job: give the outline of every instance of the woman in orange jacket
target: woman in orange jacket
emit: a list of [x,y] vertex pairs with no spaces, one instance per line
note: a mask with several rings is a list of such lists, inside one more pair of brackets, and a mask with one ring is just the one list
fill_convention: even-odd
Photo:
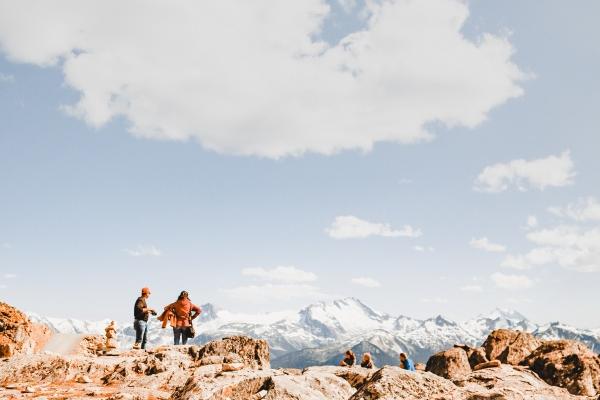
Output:
[[165,313],[163,313],[164,318],[169,320],[173,328],[174,336],[174,344],[177,345],[181,344],[184,345],[187,343],[188,335],[188,331],[192,326],[191,322],[201,314],[201,309],[190,301],[188,291],[182,291],[177,300],[177,301],[165,307]]

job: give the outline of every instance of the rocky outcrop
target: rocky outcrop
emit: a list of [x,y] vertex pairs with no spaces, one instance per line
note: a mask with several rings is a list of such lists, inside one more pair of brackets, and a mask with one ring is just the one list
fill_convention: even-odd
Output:
[[483,344],[488,360],[498,360],[505,364],[518,365],[542,343],[539,339],[535,338],[532,334],[526,332],[516,331],[505,329],[499,329],[492,332]]
[[[210,342],[201,347],[193,346],[190,350],[190,354],[197,360],[207,359],[208,360],[223,357],[223,362],[229,363],[234,362],[242,362],[245,366],[255,369],[270,369],[270,356],[268,344],[265,340],[256,339],[240,336],[222,338],[221,340]],[[232,357],[236,359],[227,360],[226,357]]]
[[600,358],[580,342],[565,340],[557,340],[555,341],[546,341],[527,357],[522,363],[527,366],[549,384],[566,388],[570,393],[588,396],[595,396],[600,395]]
[[430,357],[426,365],[426,371],[431,372],[439,376],[449,379],[459,378],[470,373],[471,369],[466,351],[460,347],[454,347],[454,348],[437,353]]
[[461,399],[470,400],[521,400],[525,399],[536,400],[583,400],[581,397],[572,395],[565,389],[548,385],[533,372],[525,368],[508,365],[501,365],[501,367],[495,368],[483,369],[474,372],[459,380],[453,381],[459,386],[458,391]]
[[398,367],[383,367],[374,374],[373,377],[350,398],[352,400],[373,400],[378,399],[385,400],[408,399],[428,399],[432,400],[451,399],[461,399],[462,397],[457,388],[452,382],[431,373],[422,373],[406,371]]
[[14,356],[20,354],[32,354],[40,350],[51,336],[51,332],[49,328],[43,325],[31,323],[25,314],[13,307],[0,301],[0,358],[5,358]]

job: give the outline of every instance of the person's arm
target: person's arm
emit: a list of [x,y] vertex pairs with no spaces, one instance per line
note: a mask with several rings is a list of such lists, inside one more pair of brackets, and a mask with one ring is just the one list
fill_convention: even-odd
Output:
[[201,313],[202,312],[201,308],[193,304],[192,305],[192,310],[194,313],[191,318],[193,320],[198,317]]

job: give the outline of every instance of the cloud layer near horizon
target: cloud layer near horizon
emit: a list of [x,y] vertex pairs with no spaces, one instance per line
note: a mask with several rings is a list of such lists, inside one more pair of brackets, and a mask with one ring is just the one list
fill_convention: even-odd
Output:
[[65,105],[64,110],[98,128],[119,115],[129,120],[131,133],[139,137],[166,140],[193,140],[216,152],[277,158],[311,152],[330,154],[347,149],[369,150],[378,141],[410,143],[433,138],[424,126],[432,122],[473,127],[482,122],[491,109],[523,93],[518,84],[525,76],[511,60],[513,49],[507,38],[485,33],[473,42],[460,33],[469,13],[468,6],[459,0],[367,1],[365,10],[355,10],[365,16],[365,29],[349,34],[335,45],[318,38],[331,12],[325,0],[261,0],[250,2],[223,0],[217,2],[117,0],[88,1],[60,0],[49,2],[0,0],[0,49],[13,61],[41,66],[57,66],[64,74],[65,83],[81,95],[77,103]]

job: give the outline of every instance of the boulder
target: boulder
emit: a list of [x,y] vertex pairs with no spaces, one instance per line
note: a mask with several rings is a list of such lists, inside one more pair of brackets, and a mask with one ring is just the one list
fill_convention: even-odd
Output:
[[363,368],[356,366],[350,367],[328,366],[316,366],[314,367],[309,367],[303,370],[301,374],[309,374],[313,375],[324,374],[332,374],[343,379],[349,383],[352,388],[358,388],[365,384],[374,374],[376,370]]
[[467,352],[468,360],[471,367],[472,368],[483,363],[487,363],[489,361],[486,355],[485,349],[483,347],[480,347],[476,348],[470,348]]
[[514,365],[518,365],[522,361],[538,347],[542,342],[531,334],[526,332],[517,331],[506,329],[498,329],[491,333],[483,344],[488,360],[499,360],[503,363]]
[[270,368],[270,360],[269,347],[266,341],[243,336],[233,336],[210,342],[198,349],[194,350],[190,349],[190,352],[193,353],[196,359],[200,360],[207,357],[220,356],[224,358],[234,353],[237,357],[237,361],[242,362],[248,367],[254,369],[266,369]]
[[503,364],[496,368],[488,368],[475,371],[459,380],[453,382],[458,385],[457,392],[461,393],[461,399],[470,400],[521,400],[525,399],[540,400],[578,400],[582,398],[571,394],[567,390],[549,385],[538,377],[535,373],[526,368]]
[[600,395],[600,360],[597,355],[580,342],[565,340],[552,340],[543,343],[522,362],[549,384],[566,388],[570,393],[588,396],[595,396]]
[[502,365],[500,361],[498,360],[494,360],[492,361],[484,362],[476,365],[473,369],[475,371],[488,368],[497,368],[501,366]]
[[459,347],[455,347],[445,351],[439,352],[430,357],[426,365],[426,371],[431,372],[439,376],[449,379],[459,378],[471,372],[471,367],[465,350]]
[[31,323],[25,314],[13,307],[0,301],[0,358],[6,358],[21,354],[33,354],[41,350],[52,334],[49,328],[44,325]]
[[392,367],[386,366],[377,371],[370,380],[363,385],[349,400],[373,400],[377,399],[384,400],[417,399],[440,400],[462,399],[457,391],[457,387],[452,382],[431,373],[424,373],[407,371],[398,367]]

